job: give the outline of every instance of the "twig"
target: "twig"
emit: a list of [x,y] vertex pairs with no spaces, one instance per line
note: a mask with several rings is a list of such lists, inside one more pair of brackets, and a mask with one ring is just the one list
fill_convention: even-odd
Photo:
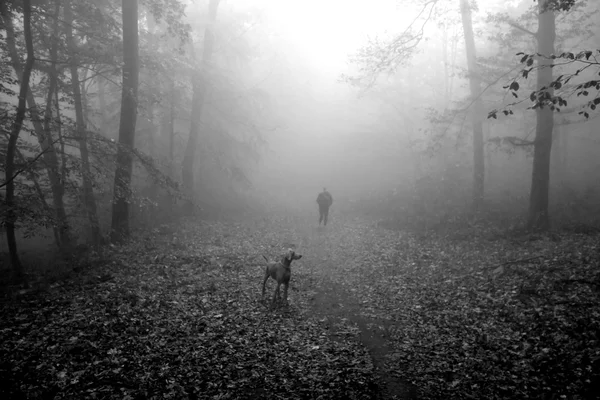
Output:
[[7,185],[15,179],[22,173],[27,170],[41,157],[52,148],[53,150],[53,145],[59,140],[54,140],[56,141],[52,142],[52,147],[49,146],[49,147],[44,150],[43,150],[37,155],[25,166],[17,171],[10,177],[2,183],[0,183],[0,188],[1,188]]

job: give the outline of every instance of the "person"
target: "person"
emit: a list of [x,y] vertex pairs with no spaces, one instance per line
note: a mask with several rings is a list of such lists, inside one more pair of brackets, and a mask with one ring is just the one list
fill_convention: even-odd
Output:
[[327,224],[329,207],[333,204],[333,199],[331,195],[326,188],[323,188],[323,192],[319,193],[317,200],[316,200],[319,206],[319,215],[320,213],[319,222],[319,226],[323,222],[325,227]]

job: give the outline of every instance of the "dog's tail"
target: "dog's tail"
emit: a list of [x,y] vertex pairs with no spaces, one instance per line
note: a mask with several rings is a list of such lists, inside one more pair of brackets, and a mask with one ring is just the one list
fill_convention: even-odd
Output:
[[270,262],[269,261],[265,255],[262,255],[262,256],[265,260],[266,262]]

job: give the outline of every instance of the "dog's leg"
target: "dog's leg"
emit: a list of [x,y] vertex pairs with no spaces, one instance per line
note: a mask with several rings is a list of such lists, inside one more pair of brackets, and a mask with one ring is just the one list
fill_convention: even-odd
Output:
[[274,306],[276,302],[276,301],[280,296],[280,289],[281,283],[277,282],[276,289],[275,289],[272,301],[272,306]]
[[283,295],[284,299],[284,304],[287,305],[288,305],[288,289],[289,283],[284,283]]
[[262,293],[261,300],[264,301],[265,292],[266,284],[269,278],[269,274],[268,267],[266,267],[265,271],[265,275],[262,287]]

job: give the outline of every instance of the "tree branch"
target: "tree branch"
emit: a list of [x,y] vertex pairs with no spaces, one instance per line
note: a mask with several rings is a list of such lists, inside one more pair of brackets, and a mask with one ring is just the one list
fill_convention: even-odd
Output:
[[[6,186],[10,183],[14,181],[17,177],[25,171],[29,169],[33,164],[50,149],[53,149],[53,146],[49,146],[46,150],[44,150],[37,155],[24,167],[15,172],[11,177],[4,182],[0,184],[0,188],[2,188]],[[54,145],[54,143],[58,142],[58,139],[51,143]]]
[[521,31],[534,37],[537,37],[537,34],[521,26],[515,22],[513,21],[507,21],[508,25],[516,29]]

